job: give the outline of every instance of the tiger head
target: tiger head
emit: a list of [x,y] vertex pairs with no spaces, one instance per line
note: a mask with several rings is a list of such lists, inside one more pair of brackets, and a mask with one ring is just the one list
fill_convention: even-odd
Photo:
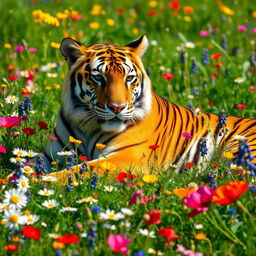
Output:
[[69,73],[66,79],[63,95],[63,108],[68,117],[79,125],[80,129],[85,130],[91,129],[92,127],[101,129],[105,132],[120,132],[142,120],[149,112],[151,108],[151,98],[150,81],[144,69],[141,59],[148,46],[148,41],[145,35],[140,38],[127,45],[122,47],[110,44],[94,44],[87,47],[76,41],[70,38],[63,39],[60,49],[62,54],[66,59],[69,66]]

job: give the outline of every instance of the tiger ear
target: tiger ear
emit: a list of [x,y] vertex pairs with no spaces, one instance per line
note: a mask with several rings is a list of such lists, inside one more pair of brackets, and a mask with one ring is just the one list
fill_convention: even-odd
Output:
[[125,46],[127,48],[131,51],[135,53],[140,57],[142,57],[146,51],[149,45],[149,43],[146,35],[141,36],[139,39],[138,39],[132,42]]
[[67,37],[62,40],[60,48],[61,53],[65,58],[66,59],[69,66],[71,66],[76,62],[79,57],[85,53],[86,47],[82,44],[77,41],[76,41],[69,37]]

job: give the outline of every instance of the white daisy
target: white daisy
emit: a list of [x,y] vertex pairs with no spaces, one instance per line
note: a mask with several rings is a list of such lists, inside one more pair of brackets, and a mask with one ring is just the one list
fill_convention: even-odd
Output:
[[32,158],[33,157],[34,157],[39,154],[35,152],[34,152],[31,150],[30,149],[27,153],[27,156]]
[[47,200],[42,203],[42,205],[48,208],[52,208],[60,206],[59,205],[59,204],[56,200],[52,199],[51,200]]
[[63,156],[69,156],[73,155],[73,151],[61,151],[56,153],[58,154],[56,155]]
[[53,176],[47,175],[48,176],[43,176],[42,179],[42,181],[54,182],[57,181],[57,178]]
[[246,139],[246,137],[241,135],[236,135],[232,136],[235,137],[233,138],[239,141],[245,141]]
[[54,78],[56,78],[57,77],[57,73],[47,73],[47,77]]
[[18,102],[19,98],[14,95],[10,95],[5,98],[5,102],[9,104],[13,104],[17,102]]
[[111,230],[116,230],[116,226],[115,225],[111,225],[107,223],[104,223],[102,226],[103,228]]
[[236,83],[241,83],[245,81],[245,79],[240,77],[237,78],[233,81]]
[[46,227],[47,227],[47,224],[45,222],[41,222],[41,226]]
[[24,221],[26,225],[32,225],[39,220],[39,216],[37,215],[33,215],[31,214],[27,216],[25,214],[24,219]]
[[201,224],[195,224],[195,229],[203,229],[205,227]]
[[19,224],[22,225],[24,225],[24,216],[22,216],[20,211],[15,209],[11,209],[4,212],[4,217],[3,215],[2,223],[6,225],[4,226],[10,229],[13,229],[18,230],[19,226]]
[[121,226],[129,228],[131,225],[132,224],[128,221],[122,221],[120,224]]
[[1,203],[0,204],[0,212],[4,211],[9,210],[9,206],[7,204]]
[[10,209],[14,209],[21,208],[25,207],[27,203],[27,196],[19,189],[10,189],[9,191],[5,191],[4,198],[3,203],[4,201],[4,204],[8,205]]
[[30,187],[29,183],[29,179],[27,177],[23,176],[21,176],[17,181],[17,186],[19,187],[21,191],[26,192]]
[[150,231],[147,229],[139,229],[139,233],[144,236],[148,237],[155,238],[155,232],[154,231]]
[[84,198],[80,200],[75,201],[80,204],[83,203],[88,203],[92,204],[98,202],[98,200],[91,196]]
[[104,191],[111,192],[114,190],[115,190],[117,189],[113,186],[104,186]]
[[19,157],[26,157],[27,155],[27,151],[26,151],[23,149],[18,148],[14,148],[12,152],[13,154]]
[[42,188],[44,189],[39,190],[38,194],[44,196],[50,196],[54,194],[55,193],[54,190],[49,190],[46,188]]
[[122,208],[121,211],[124,215],[130,216],[134,215],[134,211],[133,211],[128,208]]
[[34,170],[29,166],[23,166],[25,167],[21,168],[21,171],[26,174],[29,174],[34,172]]
[[14,158],[10,158],[10,162],[15,163],[13,164],[20,163],[26,163],[27,160],[24,158],[20,157],[16,157]]
[[60,213],[65,212],[75,212],[79,209],[73,207],[67,206],[66,207],[62,207],[59,212],[62,212]]
[[112,210],[107,209],[105,213],[103,212],[101,212],[99,218],[105,220],[114,220],[116,221],[124,218],[125,216],[121,213],[116,213]]
[[29,77],[29,73],[26,69],[26,71],[21,71],[19,72],[20,76],[25,77],[27,77],[25,78]]
[[60,236],[60,234],[53,233],[49,233],[48,236],[53,239],[58,239]]
[[149,254],[159,255],[163,255],[163,252],[159,251],[161,250],[156,250],[152,248],[149,248],[148,251]]
[[187,42],[183,45],[187,48],[188,48],[192,49],[195,48],[195,44],[192,42]]

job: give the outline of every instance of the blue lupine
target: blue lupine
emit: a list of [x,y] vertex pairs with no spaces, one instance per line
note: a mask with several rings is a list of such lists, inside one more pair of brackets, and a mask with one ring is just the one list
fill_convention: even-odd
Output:
[[35,167],[35,171],[38,176],[39,177],[44,174],[46,173],[46,169],[44,161],[43,156],[42,154],[38,154],[37,159],[37,165]]
[[93,173],[93,175],[91,179],[90,184],[91,188],[96,189],[97,187],[97,182],[98,178],[96,173]]
[[227,48],[227,40],[226,36],[223,35],[221,38],[221,47],[226,50]]
[[226,125],[226,120],[227,118],[224,110],[223,110],[219,112],[219,121],[218,126],[219,132],[219,136],[222,136]]
[[[89,228],[86,236],[87,241],[87,245],[86,245],[88,248],[92,248],[96,246],[96,240],[95,238],[97,237],[96,226],[94,221],[90,220],[89,219],[88,224]],[[91,252],[93,252],[92,249],[91,250]]]
[[190,76],[192,76],[196,73],[198,73],[198,65],[195,59],[193,59],[192,62],[191,68],[191,72]]
[[203,49],[202,57],[201,60],[204,65],[208,65],[209,63],[209,53],[207,49]]
[[199,150],[201,154],[201,155],[203,158],[206,154],[207,156],[208,150],[208,148],[206,146],[206,139],[205,138],[201,138],[199,141]]
[[26,97],[24,101],[24,110],[28,116],[29,111],[31,111],[32,107],[31,103],[31,99],[28,97]]
[[23,103],[20,103],[18,107],[18,116],[21,117],[25,117],[24,111],[24,107]]
[[73,190],[73,184],[72,186],[73,180],[71,173],[70,175],[69,173],[68,179],[68,183],[66,187],[67,191],[70,192]]
[[186,51],[184,50],[182,50],[180,56],[180,60],[182,65],[184,65],[186,62]]

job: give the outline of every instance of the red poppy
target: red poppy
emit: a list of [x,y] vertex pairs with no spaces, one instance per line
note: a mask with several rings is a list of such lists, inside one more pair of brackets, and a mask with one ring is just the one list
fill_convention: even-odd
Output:
[[132,180],[136,178],[136,175],[123,172],[120,172],[117,177],[116,179],[121,183],[125,180],[124,179],[128,180]]
[[169,80],[174,78],[174,75],[171,73],[164,73],[163,76],[164,79]]
[[156,149],[160,147],[159,145],[151,145],[150,144],[149,149]]
[[46,130],[48,130],[48,124],[42,121],[41,121],[37,123],[40,128]]
[[4,245],[4,249],[7,251],[13,252],[18,250],[19,248],[20,247],[16,244],[10,244],[5,246]]
[[245,104],[239,104],[235,107],[238,109],[242,109],[246,108],[247,105]]
[[170,226],[166,228],[162,228],[157,231],[159,235],[164,237],[166,238],[168,242],[170,242],[174,239],[180,238],[180,236],[176,234],[175,233],[175,232],[172,226]]
[[8,181],[4,179],[0,179],[0,184],[6,184]]
[[155,10],[149,10],[148,12],[148,16],[151,16],[152,17],[157,15],[159,13]]
[[87,161],[89,159],[85,156],[80,156],[80,160],[83,161]]
[[14,65],[9,65],[8,68],[9,71],[14,71],[16,68],[16,66]]
[[18,76],[16,75],[9,75],[8,78],[13,81],[17,80],[18,78]]
[[25,97],[30,95],[30,92],[26,91],[28,92],[24,92],[23,95]]
[[9,128],[11,128],[15,126],[21,126],[20,121],[22,120],[18,117],[11,116],[9,117],[4,117],[0,118],[0,127]]
[[124,8],[119,8],[117,11],[118,14],[123,14],[125,12]]
[[80,240],[76,234],[65,234],[61,236],[56,240],[60,243],[67,244],[71,244],[80,242]]
[[150,224],[154,224],[157,225],[161,223],[161,222],[160,218],[162,213],[161,212],[160,210],[151,210],[150,212],[145,215],[149,218],[145,221],[145,224],[150,225]]
[[213,54],[211,57],[212,60],[216,60],[220,58],[221,57],[223,56],[219,53],[215,53],[217,54]]
[[25,128],[21,130],[23,131],[22,132],[26,134],[27,135],[32,135],[36,133],[34,129],[30,128]]
[[41,230],[32,226],[25,226],[24,228],[23,226],[22,233],[22,234],[28,238],[35,240],[40,240],[41,236]]
[[191,162],[187,162],[189,163],[185,163],[184,166],[190,168],[194,166],[195,166],[195,164]]
[[245,181],[239,180],[238,181],[230,182],[227,183],[217,188],[213,197],[213,201],[217,204],[221,205],[225,205],[233,203],[245,192],[248,190],[249,186]]
[[211,167],[218,167],[218,165],[219,164],[215,163],[210,164],[213,166]]
[[241,174],[245,173],[244,172],[242,169],[236,169],[237,172]]
[[180,9],[181,5],[181,2],[179,1],[173,1],[169,2],[170,9],[171,8],[173,9],[176,10]]

